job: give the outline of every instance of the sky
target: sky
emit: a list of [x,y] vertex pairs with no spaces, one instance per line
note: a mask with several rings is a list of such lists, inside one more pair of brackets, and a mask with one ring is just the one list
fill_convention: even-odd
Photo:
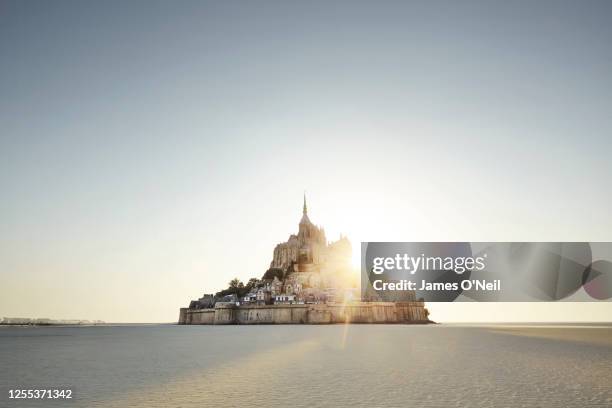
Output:
[[[162,1],[0,1],[0,316],[96,319],[112,322],[172,322],[191,299],[222,289],[231,278],[260,277],[270,264],[273,247],[298,230],[303,192],[307,192],[310,220],[325,227],[329,239],[346,234],[358,251],[360,241],[612,241],[611,193],[612,101],[612,4],[607,1],[435,1],[431,2],[293,1],[172,2]],[[428,304],[435,321],[547,321],[612,320],[612,304]]]

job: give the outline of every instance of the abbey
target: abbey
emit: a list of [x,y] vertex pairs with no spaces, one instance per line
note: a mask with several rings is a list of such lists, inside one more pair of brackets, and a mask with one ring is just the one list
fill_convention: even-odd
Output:
[[188,308],[180,308],[179,324],[290,324],[369,323],[429,323],[428,312],[422,300],[415,300],[414,295],[405,297],[403,302],[382,302],[374,296],[368,296],[368,302],[360,301],[358,279],[360,274],[351,267],[352,246],[348,238],[342,236],[336,241],[328,241],[323,228],[313,224],[309,218],[305,195],[297,234],[291,234],[287,241],[277,244],[274,249],[269,267],[261,279],[253,278],[245,285],[237,279],[230,282],[230,287],[214,295],[209,294],[191,302]]
[[328,242],[323,228],[315,225],[309,220],[306,199],[304,195],[303,209],[297,235],[292,234],[287,241],[279,244],[274,249],[270,268],[264,275],[262,280],[276,293],[279,288],[282,293],[295,296],[296,301],[308,301],[313,302],[322,301],[341,300],[348,296],[356,295],[356,282],[355,277],[351,275],[351,264],[352,248],[349,239],[340,235],[340,239],[334,242]]

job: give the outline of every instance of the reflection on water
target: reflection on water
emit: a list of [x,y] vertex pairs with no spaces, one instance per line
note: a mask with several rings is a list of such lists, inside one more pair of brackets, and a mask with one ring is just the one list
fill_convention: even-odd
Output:
[[[52,328],[0,328],[0,406],[143,407],[188,407],[213,406],[236,407],[313,407],[346,406],[363,407],[518,406],[583,407],[612,406],[612,395],[609,384],[612,380],[612,346],[599,341],[591,342],[587,333],[570,334],[585,327],[554,328],[563,332],[561,341],[548,333],[547,337],[474,326],[335,325],[328,326],[146,326]],[[9,388],[72,388],[76,399],[68,403],[61,401],[8,401]],[[601,327],[597,336],[612,336],[612,327]]]

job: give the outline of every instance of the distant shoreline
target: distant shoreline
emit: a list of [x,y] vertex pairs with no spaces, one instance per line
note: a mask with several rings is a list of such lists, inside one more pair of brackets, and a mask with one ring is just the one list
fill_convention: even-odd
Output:
[[80,326],[82,325],[93,326],[107,323],[101,320],[72,319],[61,319],[39,318],[6,317],[0,319],[0,326]]
[[69,327],[78,326],[84,326],[82,327],[91,326],[99,326],[108,325],[105,323],[0,323],[0,327],[36,327],[55,326],[53,327],[62,326],[71,326]]
[[0,328],[5,327],[105,327],[128,326],[148,326],[171,325],[178,325],[174,322],[146,323],[109,323],[103,322],[105,323],[33,323],[29,324],[21,323],[0,323]]

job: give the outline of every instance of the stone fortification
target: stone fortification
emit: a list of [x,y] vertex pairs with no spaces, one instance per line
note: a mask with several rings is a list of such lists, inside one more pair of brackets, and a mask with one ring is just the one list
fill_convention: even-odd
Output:
[[355,323],[430,323],[427,310],[422,302],[416,301],[414,302],[355,302],[347,304],[303,304],[281,305],[251,305],[217,304],[214,308],[206,309],[194,309],[184,308],[180,309],[179,324],[320,324]]
[[[415,291],[411,291],[404,302],[357,302],[358,282],[351,268],[352,246],[347,237],[341,236],[338,241],[328,242],[324,229],[313,224],[309,219],[305,196],[297,234],[291,234],[288,240],[277,245],[274,250],[270,267],[260,279],[251,279],[250,285],[244,293],[240,293],[240,284],[230,282],[229,294],[221,292],[216,295],[207,295],[191,302],[189,307],[180,309],[179,324],[322,324],[345,323],[429,323],[428,312],[423,302],[416,299]],[[369,298],[361,300],[375,300]]]

